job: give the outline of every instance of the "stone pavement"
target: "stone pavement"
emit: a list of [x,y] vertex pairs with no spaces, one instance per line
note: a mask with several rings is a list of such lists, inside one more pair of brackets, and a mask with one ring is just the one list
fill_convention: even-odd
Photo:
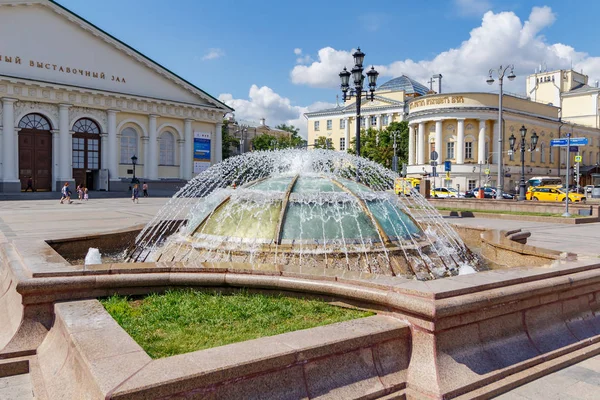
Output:
[[[129,198],[103,199],[93,198],[87,202],[75,200],[73,204],[59,204],[58,200],[0,201],[0,230],[8,239],[47,238],[69,237],[108,231],[143,224],[150,220],[169,199],[153,197],[140,200],[140,204],[133,204]],[[578,253],[597,258],[600,253],[600,223],[577,225],[554,224],[509,220],[474,218],[446,218],[450,223],[499,229],[524,229],[532,233],[529,243],[535,246]],[[497,398],[500,399],[560,399],[571,400],[600,399],[600,356],[596,356],[517,388]],[[0,380],[0,399],[4,399],[2,390],[10,385],[19,390],[13,393],[22,393],[20,397],[7,397],[18,399],[28,399],[28,375]]]
[[5,400],[34,400],[33,390],[30,375],[28,374],[22,374],[5,377],[0,377],[0,399]]

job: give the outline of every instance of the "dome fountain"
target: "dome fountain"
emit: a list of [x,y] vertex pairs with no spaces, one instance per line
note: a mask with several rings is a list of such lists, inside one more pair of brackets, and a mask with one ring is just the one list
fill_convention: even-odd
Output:
[[225,160],[194,178],[171,199],[142,231],[128,252],[129,261],[179,261],[188,264],[216,262],[295,265],[299,268],[320,267],[395,276],[414,277],[422,281],[469,272],[477,269],[478,260],[464,244],[458,235],[430,204],[414,189],[409,196],[393,194],[395,173],[365,159],[325,150],[283,150],[273,152],[254,152]]

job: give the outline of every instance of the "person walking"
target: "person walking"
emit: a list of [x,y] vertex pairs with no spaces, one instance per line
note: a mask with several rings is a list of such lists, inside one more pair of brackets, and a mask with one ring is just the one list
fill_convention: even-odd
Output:
[[70,204],[72,203],[71,198],[71,194],[72,194],[69,188],[69,184],[70,183],[66,182],[65,183],[61,190],[61,198],[60,203],[62,204],[65,200]]
[[143,196],[145,197],[149,197],[148,194],[148,184],[145,182],[144,182],[142,187],[143,191]]
[[136,183],[133,187],[132,194],[132,202],[135,203],[139,203],[139,189],[137,184]]
[[27,182],[27,186],[25,192],[26,192],[30,189],[33,191],[31,192],[35,192],[35,189],[33,187],[33,181],[31,176],[29,176]]
[[76,189],[78,196],[78,200],[83,200],[83,184],[79,184]]
[[88,201],[89,197],[88,192],[88,188],[86,188],[88,187],[84,188],[84,201]]

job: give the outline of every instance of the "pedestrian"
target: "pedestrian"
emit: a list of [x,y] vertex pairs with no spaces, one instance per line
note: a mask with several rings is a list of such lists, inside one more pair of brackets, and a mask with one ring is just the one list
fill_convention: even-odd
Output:
[[61,198],[60,203],[62,204],[65,200],[70,204],[72,203],[71,198],[71,194],[72,194],[69,188],[69,184],[70,183],[66,182],[65,183],[61,190]]
[[76,189],[78,196],[78,200],[82,200],[83,198],[83,184],[79,184]]
[[88,187],[84,188],[84,200],[87,201],[88,201],[89,197],[88,192],[88,188],[86,188]]
[[146,182],[144,182],[142,187],[143,191],[143,196],[145,197],[149,197],[148,194],[148,186]]
[[135,203],[139,203],[139,198],[138,200],[139,194],[139,189],[137,184],[136,183],[133,187],[132,194],[132,202]]
[[30,189],[33,191],[31,192],[35,192],[35,189],[33,187],[33,181],[31,176],[29,176],[27,182],[27,187],[25,191],[26,192]]

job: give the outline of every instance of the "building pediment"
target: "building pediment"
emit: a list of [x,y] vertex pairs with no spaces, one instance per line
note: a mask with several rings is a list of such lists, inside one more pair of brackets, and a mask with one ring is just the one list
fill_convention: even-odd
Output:
[[46,0],[0,0],[0,37],[4,38],[0,43],[0,75],[86,88],[217,108],[227,112],[233,110],[188,82],[56,3]]

